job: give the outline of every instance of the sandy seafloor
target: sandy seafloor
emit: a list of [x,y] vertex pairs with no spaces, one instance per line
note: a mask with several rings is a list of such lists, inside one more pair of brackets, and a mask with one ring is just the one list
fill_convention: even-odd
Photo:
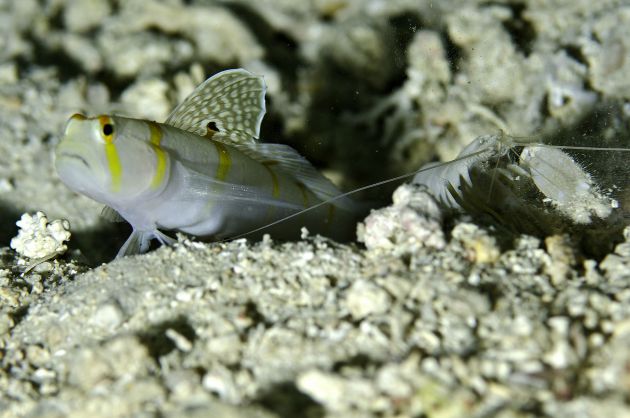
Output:
[[[360,242],[341,244],[307,233],[297,242],[243,241],[207,245],[182,237],[178,245],[110,262],[129,230],[101,219],[99,205],[66,189],[53,171],[52,156],[66,118],[77,111],[93,114],[108,112],[163,121],[170,109],[208,75],[225,68],[242,67],[266,75],[269,109],[261,137],[292,144],[346,189],[417,168],[426,161],[451,159],[475,136],[503,131],[518,135],[542,135],[586,138],[596,145],[613,137],[628,145],[630,85],[630,8],[624,1],[538,0],[509,1],[335,0],[188,1],[4,0],[0,2],[0,409],[0,417],[624,417],[630,415],[630,230],[591,243],[588,251],[570,235],[529,236],[501,234],[501,229],[466,216],[446,217],[425,190],[407,185],[397,190],[393,205],[375,212],[359,226]],[[65,254],[22,275],[30,260],[8,247],[22,213],[46,212],[49,220],[68,219],[72,236]]]

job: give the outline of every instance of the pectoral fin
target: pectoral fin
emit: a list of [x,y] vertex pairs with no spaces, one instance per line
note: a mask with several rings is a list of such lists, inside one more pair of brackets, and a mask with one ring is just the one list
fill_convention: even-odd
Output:
[[160,231],[159,230],[149,231],[140,231],[134,229],[129,237],[117,254],[116,258],[133,255],[142,254],[148,251],[151,240],[155,238],[163,245],[171,245],[176,242],[173,238],[169,237]]
[[111,222],[124,222],[126,221],[117,211],[112,208],[108,206],[104,206],[101,211],[101,212],[100,216],[107,220]]

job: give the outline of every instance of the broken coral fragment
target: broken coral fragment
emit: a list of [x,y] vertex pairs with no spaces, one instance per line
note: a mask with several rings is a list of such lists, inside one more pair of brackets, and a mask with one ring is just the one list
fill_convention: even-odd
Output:
[[12,239],[10,245],[16,252],[22,256],[30,258],[42,258],[50,256],[54,254],[62,254],[68,249],[64,242],[69,240],[71,235],[69,222],[65,219],[55,220],[49,223],[47,216],[39,210],[34,216],[27,213],[23,214],[21,219],[15,223],[19,228],[18,235]]

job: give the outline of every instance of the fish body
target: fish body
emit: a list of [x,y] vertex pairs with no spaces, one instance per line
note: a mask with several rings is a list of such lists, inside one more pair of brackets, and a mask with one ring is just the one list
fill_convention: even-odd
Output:
[[[131,224],[134,231],[119,252],[119,256],[147,251],[152,238],[168,244],[173,240],[160,230],[179,231],[209,239],[222,239],[241,235],[338,196],[340,192],[305,159],[289,146],[258,142],[260,123],[265,111],[264,99],[265,87],[261,77],[240,69],[221,72],[207,80],[173,111],[165,123],[105,115],[89,118],[75,113],[68,121],[62,139],[56,149],[55,166],[62,181],[72,189],[102,203]],[[338,239],[347,239],[352,235],[359,210],[348,198],[340,198],[278,225],[269,231],[274,237],[289,238],[299,235],[300,227]]]

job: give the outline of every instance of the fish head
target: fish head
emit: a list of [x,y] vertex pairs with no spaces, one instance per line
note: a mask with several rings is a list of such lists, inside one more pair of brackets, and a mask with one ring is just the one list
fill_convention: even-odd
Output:
[[156,176],[161,170],[161,177],[165,176],[165,154],[159,147],[159,141],[156,145],[150,141],[154,130],[149,122],[121,117],[104,115],[89,117],[76,113],[67,121],[62,138],[55,150],[55,168],[62,181],[71,189],[98,201],[112,206],[138,197],[154,189]]

